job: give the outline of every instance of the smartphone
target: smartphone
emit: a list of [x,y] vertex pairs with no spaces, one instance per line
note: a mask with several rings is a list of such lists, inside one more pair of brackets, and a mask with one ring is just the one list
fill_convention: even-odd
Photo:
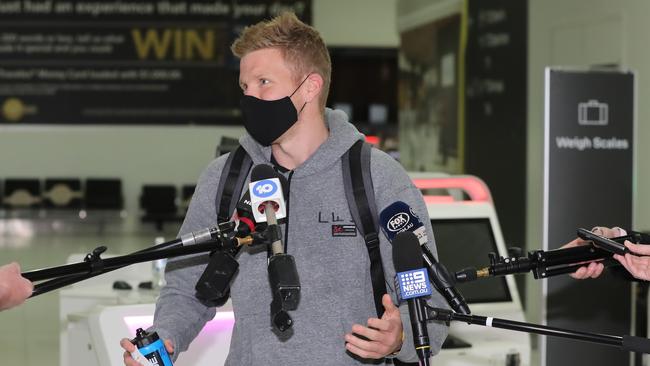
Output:
[[581,239],[591,241],[595,246],[599,248],[615,254],[623,255],[630,252],[625,245],[609,238],[608,238],[595,234],[589,230],[582,228],[577,229],[577,234]]

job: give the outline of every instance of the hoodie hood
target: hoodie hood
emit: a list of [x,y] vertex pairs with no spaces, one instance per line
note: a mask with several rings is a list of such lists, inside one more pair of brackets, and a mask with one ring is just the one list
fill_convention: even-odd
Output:
[[[302,164],[294,170],[294,178],[302,177],[311,175],[323,170],[338,162],[343,154],[357,141],[364,138],[364,135],[359,132],[354,125],[349,122],[347,116],[343,111],[325,108],[325,121],[329,131],[329,135],[326,141]],[[259,144],[247,133],[239,139],[241,145],[251,157],[254,165],[261,164],[270,164],[272,150],[270,146],[266,147]]]

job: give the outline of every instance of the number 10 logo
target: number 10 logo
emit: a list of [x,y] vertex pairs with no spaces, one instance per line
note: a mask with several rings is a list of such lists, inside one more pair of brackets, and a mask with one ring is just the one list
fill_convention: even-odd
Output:
[[269,197],[274,194],[277,190],[277,184],[272,180],[263,180],[258,182],[253,186],[253,190],[256,196],[263,198]]

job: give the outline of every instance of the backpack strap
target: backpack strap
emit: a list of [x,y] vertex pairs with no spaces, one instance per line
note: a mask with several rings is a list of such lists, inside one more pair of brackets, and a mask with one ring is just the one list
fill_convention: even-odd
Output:
[[387,293],[385,279],[381,257],[379,243],[377,210],[370,168],[371,145],[359,140],[342,156],[342,163],[344,187],[349,208],[358,230],[364,239],[370,257],[370,270],[376,311],[379,318],[383,315],[384,309],[382,302],[382,296]]
[[[370,167],[371,145],[359,140],[342,156],[342,165],[344,189],[351,214],[359,232],[364,239],[370,257],[370,268],[374,300],[377,314],[380,319],[383,314],[382,296],[387,292],[379,245],[378,218]],[[252,160],[240,145],[235,151],[230,154],[224,166],[223,172],[219,184],[215,200],[218,222],[229,221],[238,201],[248,174],[252,166]],[[233,196],[238,198],[233,200]]]
[[219,183],[215,200],[218,222],[220,223],[229,221],[234,211],[242,191],[247,176],[252,166],[252,161],[250,157],[241,145],[234,152],[230,153],[224,166]]

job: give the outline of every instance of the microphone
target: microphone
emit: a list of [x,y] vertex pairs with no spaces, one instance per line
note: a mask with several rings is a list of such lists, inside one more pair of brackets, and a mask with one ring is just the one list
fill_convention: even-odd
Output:
[[[278,220],[286,217],[286,206],[283,195],[282,185],[278,173],[270,166],[265,164],[261,164],[254,167],[251,173],[251,182],[249,185],[249,190],[251,205],[255,221],[258,223],[267,222],[269,226],[277,226]],[[284,253],[281,237],[271,243],[272,252],[274,255]]]
[[[255,245],[255,228],[254,221],[251,220],[252,215],[249,204],[247,214],[246,209],[246,202],[251,200],[245,195],[236,206],[239,219],[239,223],[233,238],[226,240],[230,245],[222,245],[221,250],[215,250],[210,253],[210,261],[195,286],[196,294],[197,298],[212,306],[221,306],[228,300],[232,279],[237,272],[239,265],[234,257],[242,245]],[[231,221],[226,224],[235,225]]]
[[244,234],[238,231],[233,238],[232,233],[235,224],[231,222],[224,222],[215,227],[202,229],[184,234],[180,238],[161,244],[161,247],[169,248],[172,247],[193,245],[207,243],[213,241],[219,244],[218,250],[233,250],[245,245],[252,245],[254,238],[250,235],[255,233],[255,232]]
[[244,237],[256,231],[255,226],[256,222],[251,208],[250,192],[246,191],[244,195],[241,199],[236,206],[236,217],[239,223],[237,227],[237,237]]
[[454,279],[444,265],[438,262],[426,245],[427,241],[426,228],[410,206],[401,201],[396,201],[383,210],[380,214],[380,221],[382,229],[392,244],[397,235],[404,232],[410,232],[414,234],[419,241],[421,255],[427,267],[429,276],[437,290],[441,293],[455,312],[465,314],[471,314],[470,309],[462,295],[455,287]]
[[429,366],[429,359],[432,353],[428,334],[427,323],[427,311],[425,301],[421,298],[432,294],[432,290],[428,280],[427,271],[423,267],[422,253],[417,236],[413,233],[408,231],[397,234],[393,243],[392,254],[396,273],[395,280],[395,286],[398,291],[398,300],[401,302],[405,300],[408,302],[409,316],[413,334],[414,345],[421,365]]
[[[521,249],[516,247],[508,247],[508,256],[504,257],[492,252],[488,254],[490,264],[480,269],[469,267],[456,272],[455,277],[457,282],[465,282],[474,281],[478,279],[532,272],[535,279],[540,279],[574,272],[580,267],[585,265],[589,262],[596,261],[603,264],[606,268],[621,266],[618,262],[612,258],[612,251],[619,249],[605,248],[592,244],[566,248],[562,248],[545,251],[541,250],[530,251],[523,257]],[[624,236],[607,239],[616,245],[622,244],[627,240],[638,243],[645,238],[640,233],[632,232]],[[579,236],[583,237],[588,235],[585,229],[578,229]]]
[[199,230],[182,235],[178,239],[165,243],[165,247],[172,247],[180,245],[185,246],[205,243],[211,241],[217,241],[224,247],[230,246],[230,238],[228,238],[227,233],[232,231],[234,227],[232,223],[227,222],[217,225],[219,226]]
[[478,269],[471,267],[465,268],[456,272],[454,275],[457,282],[469,282],[474,281],[480,278],[486,278],[516,274],[527,273],[536,269],[537,264],[529,258],[523,257],[511,257],[506,259],[501,263],[494,263],[486,267]]
[[210,256],[210,260],[206,268],[197,282],[195,286],[196,293],[196,297],[209,305],[218,307],[223,305],[227,300],[229,296],[230,286],[232,279],[238,270],[239,264],[231,254],[225,251],[213,251]]
[[268,260],[267,269],[273,297],[271,304],[271,320],[274,327],[282,332],[292,327],[292,320],[287,311],[297,309],[300,298],[300,284],[294,257],[284,253],[284,246],[282,242],[282,234],[278,225],[278,220],[286,217],[286,207],[283,189],[281,175],[268,165],[262,164],[254,167],[251,173],[251,182],[249,187],[251,206],[256,222],[268,222],[267,232],[271,234],[271,250],[272,254]]

